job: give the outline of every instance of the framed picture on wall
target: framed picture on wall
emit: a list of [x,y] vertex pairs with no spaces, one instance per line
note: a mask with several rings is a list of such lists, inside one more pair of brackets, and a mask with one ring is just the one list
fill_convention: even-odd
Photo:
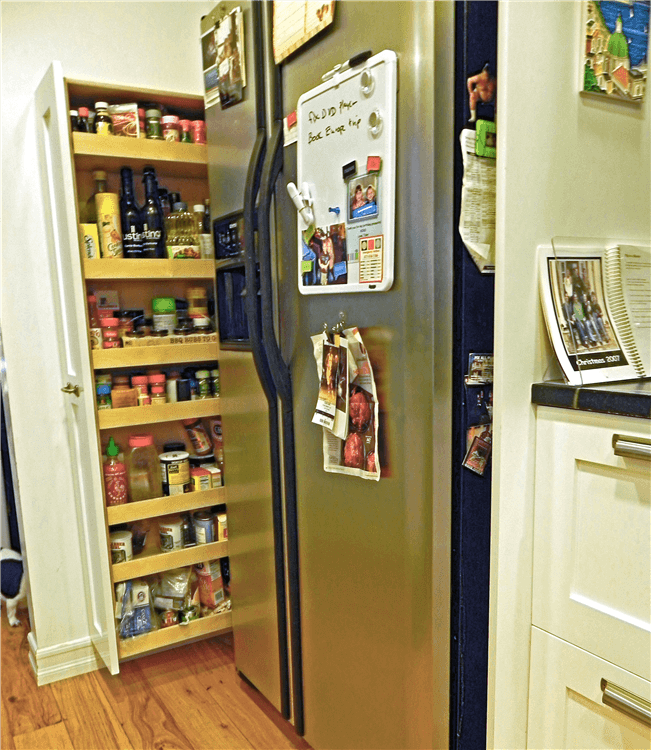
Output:
[[584,8],[582,34],[582,93],[599,95],[612,100],[640,103],[644,100],[648,79],[649,31],[650,0],[584,0]]

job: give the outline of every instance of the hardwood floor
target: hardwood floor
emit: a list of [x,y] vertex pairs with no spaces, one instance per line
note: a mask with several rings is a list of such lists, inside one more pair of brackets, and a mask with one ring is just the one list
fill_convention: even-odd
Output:
[[234,666],[231,635],[226,635],[123,663],[119,675],[111,676],[105,669],[40,687],[36,683],[28,658],[27,610],[19,611],[20,627],[9,627],[3,607],[2,618],[2,686],[1,749],[9,750],[311,750],[309,746],[260,694],[239,677]]

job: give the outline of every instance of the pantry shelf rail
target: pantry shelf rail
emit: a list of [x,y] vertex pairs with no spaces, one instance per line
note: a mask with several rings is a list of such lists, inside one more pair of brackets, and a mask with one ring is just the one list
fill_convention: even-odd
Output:
[[219,541],[164,553],[157,550],[145,551],[139,556],[130,561],[112,565],[114,583],[142,577],[178,567],[191,565],[228,556],[228,541]]
[[192,418],[200,418],[209,417],[219,413],[219,398],[207,398],[202,400],[187,401],[157,405],[116,408],[98,411],[98,421],[100,430],[140,425],[152,424]]
[[232,629],[232,616],[230,611],[220,614],[212,615],[195,620],[183,625],[175,625],[133,638],[119,641],[118,645],[120,661],[131,657],[195,638],[207,635],[218,635],[228,632]]
[[84,275],[87,280],[104,279],[204,279],[212,280],[215,274],[215,260],[188,259],[178,260],[149,258],[145,259],[121,258],[84,259]]
[[114,525],[190,511],[225,503],[225,487],[214,489],[161,497],[149,500],[107,507],[107,516],[109,525]]
[[184,363],[207,362],[218,360],[219,356],[219,345],[215,343],[199,343],[195,344],[181,344],[135,347],[101,350],[92,350],[93,369],[110,369]]

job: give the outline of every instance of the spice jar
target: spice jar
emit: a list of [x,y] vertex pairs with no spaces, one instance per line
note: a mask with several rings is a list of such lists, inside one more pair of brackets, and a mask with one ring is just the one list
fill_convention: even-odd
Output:
[[180,133],[180,138],[181,142],[186,143],[192,143],[193,141],[192,136],[190,130],[191,122],[185,119],[179,121]]
[[138,392],[138,404],[141,406],[151,404],[148,389],[148,380],[147,376],[131,376],[131,384]]
[[161,112],[159,109],[153,108],[145,111],[145,125],[146,139],[163,140],[163,137],[161,121]]
[[163,140],[168,141],[180,141],[179,122],[178,116],[172,115],[168,115],[161,118]]
[[191,131],[193,142],[197,144],[206,144],[206,126],[205,121],[201,120],[196,120],[191,122]]
[[118,326],[119,322],[117,318],[105,318],[101,320],[101,325],[103,338],[102,345],[103,349],[120,348],[122,345],[118,332]]
[[111,386],[106,384],[102,384],[97,387],[97,406],[98,410],[107,409],[112,409],[111,392]]
[[143,108],[138,108],[139,128],[139,138],[146,138],[145,110]]
[[164,404],[167,403],[165,388],[165,386],[155,385],[151,387],[151,404],[154,405]]
[[108,111],[108,104],[105,102],[96,102],[95,105],[96,112],[94,122],[94,132],[101,135],[113,135],[113,128],[112,119]]

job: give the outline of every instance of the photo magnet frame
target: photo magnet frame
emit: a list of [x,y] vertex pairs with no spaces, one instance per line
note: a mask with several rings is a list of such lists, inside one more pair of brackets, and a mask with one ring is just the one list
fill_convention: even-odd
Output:
[[[309,196],[314,221],[309,225],[297,212],[298,242],[298,286],[302,295],[386,291],[392,287],[394,276],[396,150],[397,54],[386,49],[356,67],[335,73],[333,77],[301,96],[298,102],[297,182]],[[368,170],[369,163],[379,169]]]

